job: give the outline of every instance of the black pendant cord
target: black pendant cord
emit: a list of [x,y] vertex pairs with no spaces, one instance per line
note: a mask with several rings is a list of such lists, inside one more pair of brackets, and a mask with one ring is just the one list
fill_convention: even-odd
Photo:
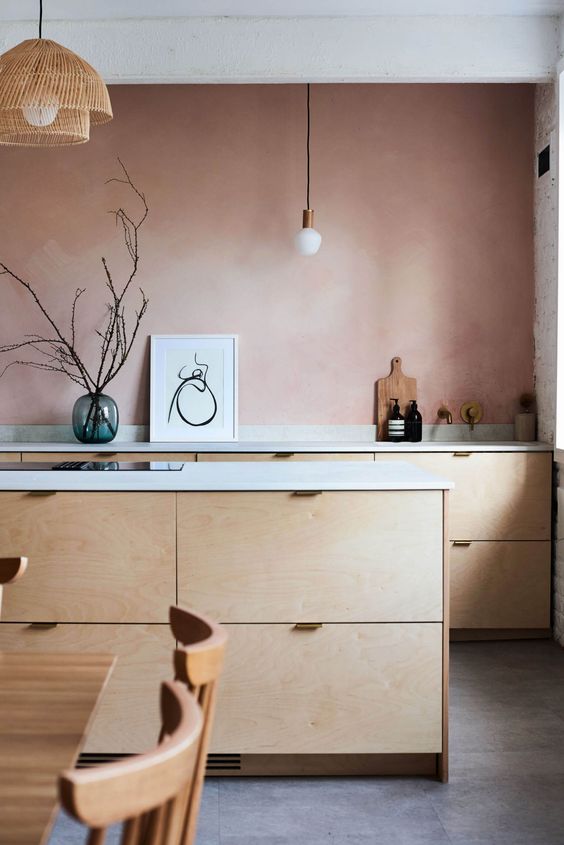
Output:
[[43,12],[43,0],[39,0],[39,39],[42,39],[42,32]]
[[307,178],[306,201],[306,208],[310,209],[310,85],[308,82],[307,87]]

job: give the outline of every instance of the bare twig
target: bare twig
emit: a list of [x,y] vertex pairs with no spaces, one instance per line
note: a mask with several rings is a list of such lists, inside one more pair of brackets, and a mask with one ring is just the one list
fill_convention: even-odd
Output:
[[62,373],[93,395],[100,394],[120,371],[127,361],[148,305],[148,299],[140,287],[141,303],[131,318],[132,326],[129,332],[125,303],[125,298],[138,271],[139,263],[138,234],[149,213],[145,195],[135,186],[123,162],[118,158],[123,176],[106,180],[128,186],[143,205],[137,218],[132,217],[122,208],[109,212],[114,215],[117,225],[121,224],[124,241],[131,263],[131,268],[121,289],[117,287],[106,259],[102,257],[106,288],[110,295],[103,327],[95,332],[100,339],[100,358],[94,376],[77,349],[77,305],[87,288],[76,288],[72,304],[69,327],[67,333],[60,329],[47,309],[42,303],[32,284],[19,276],[6,265],[0,261],[0,274],[9,276],[25,289],[52,330],[53,336],[44,337],[38,334],[27,335],[25,340],[0,346],[0,353],[7,353],[26,348],[34,351],[47,360],[18,360],[9,362],[0,372],[0,377],[13,365],[22,365],[46,371]]

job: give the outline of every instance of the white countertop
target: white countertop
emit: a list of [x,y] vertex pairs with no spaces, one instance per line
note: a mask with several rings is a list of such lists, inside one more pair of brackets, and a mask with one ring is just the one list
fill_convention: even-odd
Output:
[[242,441],[226,443],[155,443],[128,441],[124,442],[115,441],[109,444],[97,445],[87,445],[76,442],[16,442],[2,441],[0,445],[0,452],[86,452],[90,453],[143,452],[150,454],[181,452],[188,453],[203,453],[207,452],[224,453],[304,453],[352,453],[393,452],[398,453],[421,452],[453,452],[458,451],[481,452],[550,452],[554,449],[550,444],[539,442],[495,441],[425,441],[418,443],[399,443],[362,441],[358,442],[338,441],[334,442],[316,441],[303,441],[299,442],[285,441]]
[[290,463],[244,462],[186,463],[181,471],[81,471],[43,471],[19,469],[15,471],[0,471],[0,491],[267,491],[404,490],[437,490],[452,489],[453,483],[426,472],[406,462],[368,462],[364,461],[320,462],[295,462]]

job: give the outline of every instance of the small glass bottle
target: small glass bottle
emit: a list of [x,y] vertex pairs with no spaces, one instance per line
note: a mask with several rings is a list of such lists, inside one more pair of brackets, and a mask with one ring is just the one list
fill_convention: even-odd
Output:
[[388,421],[388,441],[395,443],[399,443],[404,440],[405,432],[405,421],[403,416],[400,411],[399,403],[399,399],[395,398],[390,399],[395,403],[393,407],[391,415]]
[[417,403],[415,400],[411,400],[411,407],[406,419],[405,424],[406,440],[409,442],[422,442],[422,416],[417,407]]

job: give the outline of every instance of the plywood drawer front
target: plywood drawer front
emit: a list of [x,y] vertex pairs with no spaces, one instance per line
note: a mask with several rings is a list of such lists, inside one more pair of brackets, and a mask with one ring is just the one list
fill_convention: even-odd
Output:
[[21,462],[21,452],[0,452],[0,462]]
[[449,512],[449,535],[451,539],[494,540],[549,540],[551,533],[551,488],[552,454],[545,453],[465,453],[443,454],[432,453],[418,454],[377,454],[376,461],[397,460],[408,461],[436,474],[454,481],[456,486],[450,495]]
[[551,551],[549,542],[474,542],[467,546],[452,546],[450,556],[450,626],[455,628],[550,628],[550,601]]
[[0,628],[0,649],[7,651],[85,652],[114,654],[118,658],[107,688],[103,695],[93,724],[87,733],[86,752],[134,753],[146,750],[154,745],[158,737],[160,724],[159,707],[159,683],[172,677],[172,654],[173,642],[168,625],[88,625],[64,624],[48,630],[35,630],[26,625],[1,623]]
[[239,453],[229,452],[227,453],[198,453],[198,462],[254,462],[277,461],[281,463],[291,461],[353,461],[364,460],[373,461],[373,453],[297,453],[282,452],[276,453]]
[[441,751],[442,703],[441,679],[442,663],[442,624],[329,625],[314,631],[297,631],[286,625],[228,625],[229,653],[219,691],[217,716],[211,751],[218,753],[433,753]]
[[50,462],[75,461],[122,461],[126,462],[161,461],[186,462],[194,462],[196,458],[196,453],[146,452],[76,452],[32,452],[22,453],[23,462]]
[[389,492],[328,492],[315,496],[297,496],[291,493],[187,493],[178,495],[178,578],[180,603],[197,607],[223,622],[287,622],[314,621],[331,622],[440,621],[442,617],[442,493],[438,491],[397,491]]
[[3,620],[11,621],[123,622],[167,622],[168,607],[175,599],[175,493],[152,493],[66,492],[45,496],[14,492],[0,493],[0,556],[28,556],[29,566],[25,577],[4,592]]

